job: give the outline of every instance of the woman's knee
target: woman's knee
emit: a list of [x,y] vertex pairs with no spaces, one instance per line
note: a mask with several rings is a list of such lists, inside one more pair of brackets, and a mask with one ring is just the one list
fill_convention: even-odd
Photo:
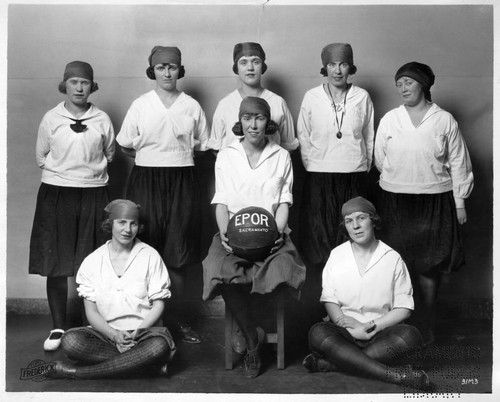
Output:
[[170,346],[168,342],[164,337],[160,336],[154,336],[144,341],[148,343],[148,347],[151,352],[154,356],[161,356],[169,353],[170,351]]
[[74,330],[64,333],[61,339],[61,347],[65,354],[70,357],[76,353],[79,349],[85,335],[80,331]]
[[417,328],[411,325],[405,324],[400,324],[391,328],[391,333],[396,335],[403,339],[406,344],[410,348],[416,347],[422,345],[423,342],[421,333]]
[[320,322],[313,325],[309,331],[309,335],[308,337],[311,350],[319,351],[325,339],[338,336],[339,334],[338,327],[331,323],[324,322]]

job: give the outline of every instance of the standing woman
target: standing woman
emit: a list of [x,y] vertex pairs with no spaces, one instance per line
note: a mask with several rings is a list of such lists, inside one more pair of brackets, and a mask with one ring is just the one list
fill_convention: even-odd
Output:
[[278,129],[274,134],[269,136],[279,145],[290,151],[295,150],[299,144],[295,134],[292,116],[284,99],[278,95],[262,87],[261,78],[267,69],[265,52],[259,43],[249,42],[235,44],[233,52],[233,72],[238,75],[239,87],[219,101],[213,117],[211,132],[208,148],[218,151],[224,149],[238,137],[232,131],[233,123],[238,120],[239,107],[243,99],[248,96],[259,97],[266,100],[271,109],[271,119],[277,123]]
[[350,76],[356,73],[357,69],[353,62],[353,49],[348,43],[332,43],[323,48],[321,58],[323,66],[321,72],[326,78],[326,82],[308,91],[304,96],[298,118],[297,129],[302,159],[306,172],[301,210],[300,243],[299,248],[308,268],[308,286],[316,299],[321,286],[321,272],[332,249],[340,243],[339,228],[341,221],[341,210],[343,203],[355,196],[360,195],[367,196],[367,173],[371,167],[374,141],[373,114],[373,104],[367,91],[348,82]]
[[[299,255],[289,236],[288,221],[289,209],[293,201],[292,193],[293,175],[291,160],[289,153],[267,137],[276,131],[276,123],[271,120],[271,112],[268,102],[258,97],[247,97],[241,103],[238,121],[234,126],[233,130],[241,139],[232,143],[218,154],[215,168],[216,190],[212,203],[216,205],[216,217],[219,233],[214,236],[208,255],[203,262],[204,274],[204,285],[203,300],[210,300],[220,294],[233,315],[244,337],[245,351],[245,377],[252,378],[258,376],[261,368],[260,349],[265,336],[264,330],[257,325],[253,304],[257,294],[264,295],[272,293],[277,287],[286,285],[297,296],[305,278],[305,268]],[[257,206],[265,209],[275,217],[280,236],[268,257],[261,261],[250,261],[235,255],[229,245],[226,234],[229,221],[242,208]]]
[[390,111],[382,118],[377,133],[375,148],[375,163],[381,174],[379,183],[382,190],[380,208],[384,226],[382,238],[402,255],[409,268],[416,291],[416,312],[423,321],[421,325],[425,343],[432,343],[434,339],[433,326],[435,303],[441,275],[458,269],[464,262],[463,246],[458,224],[464,224],[467,219],[465,203],[473,188],[473,175],[469,153],[456,121],[451,114],[432,102],[430,89],[436,79],[432,70],[428,65],[416,62],[411,62],[402,66],[395,75],[396,88],[404,104]]
[[64,73],[63,80],[59,85],[59,91],[65,95],[66,99],[44,115],[39,127],[36,148],[37,163],[42,170],[42,183],[39,190],[30,244],[29,273],[47,276],[47,296],[53,323],[53,328],[44,343],[44,350],[49,351],[56,350],[59,346],[66,327],[66,314],[68,285],[67,278],[75,275],[83,259],[105,241],[105,235],[99,230],[103,215],[103,210],[109,200],[107,187],[108,179],[107,166],[114,156],[114,131],[109,116],[87,100],[89,95],[98,89],[91,65],[82,61],[74,61],[67,64]]
[[167,265],[172,283],[172,302],[171,309],[177,316],[177,328],[183,341],[191,343],[200,343],[199,337],[184,320],[186,299],[185,294],[185,284],[188,266],[199,262],[200,207],[198,185],[195,176],[194,151],[205,151],[208,138],[208,128],[204,112],[197,101],[177,88],[177,81],[184,76],[185,71],[181,61],[181,51],[176,47],[155,46],[151,51],[146,75],[156,83],[155,88],[135,100],[127,112],[117,139],[124,152],[135,158],[135,164],[128,180],[126,195],[128,199],[142,205],[145,218],[146,231],[141,237],[158,251]]

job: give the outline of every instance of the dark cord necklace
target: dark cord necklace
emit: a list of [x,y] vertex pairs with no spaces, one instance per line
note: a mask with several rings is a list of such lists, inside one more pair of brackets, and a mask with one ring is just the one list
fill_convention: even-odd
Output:
[[[339,103],[336,104],[330,89],[330,85],[326,83],[331,100],[333,109],[335,114],[335,118],[338,130],[336,135],[338,139],[342,139],[342,134],[341,130],[342,128],[345,111],[347,93],[349,88],[347,90],[344,96],[343,104]],[[339,123],[338,116],[337,112],[341,112],[341,116],[340,125]]]

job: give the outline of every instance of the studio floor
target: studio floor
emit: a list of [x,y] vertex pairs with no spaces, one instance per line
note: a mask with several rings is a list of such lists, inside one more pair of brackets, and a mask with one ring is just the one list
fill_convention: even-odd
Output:
[[[35,360],[47,362],[66,359],[61,351],[43,352],[42,344],[50,329],[50,316],[8,314],[6,322],[6,393],[51,392],[116,392],[139,393],[205,393],[325,394],[404,394],[409,395],[418,391],[379,381],[336,372],[310,374],[300,365],[307,352],[307,345],[303,338],[294,337],[293,331],[288,331],[286,337],[286,366],[283,371],[276,368],[276,355],[271,345],[264,345],[263,373],[258,377],[252,380],[244,378],[241,358],[234,353],[234,370],[224,369],[224,318],[219,315],[203,317],[195,326],[202,337],[202,343],[197,345],[178,342],[178,352],[169,366],[169,378],[142,376],[124,379],[78,380],[42,378],[20,380],[21,369],[26,368]],[[465,310],[441,311],[436,343],[432,346],[416,351],[411,358],[411,363],[425,369],[437,387],[436,393],[442,396],[449,394],[487,394],[492,392],[492,327],[491,312],[488,307],[480,314],[470,314]]]

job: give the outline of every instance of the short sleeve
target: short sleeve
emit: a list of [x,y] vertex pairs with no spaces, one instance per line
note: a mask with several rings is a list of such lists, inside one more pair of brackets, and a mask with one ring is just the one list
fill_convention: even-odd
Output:
[[94,302],[96,302],[96,293],[95,289],[96,271],[100,265],[102,267],[102,256],[99,256],[97,250],[85,258],[81,265],[79,269],[76,277],[77,289],[78,296],[87,300]]
[[293,171],[291,159],[290,155],[287,152],[286,155],[285,169],[283,177],[284,179],[284,184],[282,188],[279,203],[287,203],[293,206],[293,196],[292,192],[293,182]]
[[374,155],[374,159],[375,165],[379,172],[383,171],[384,162],[386,154],[387,140],[387,134],[388,126],[389,114],[386,114],[381,120],[379,124],[375,138]]
[[36,145],[36,160],[39,167],[42,168],[45,166],[45,162],[47,155],[50,151],[50,128],[48,122],[47,115],[45,115],[41,122],[39,126]]
[[151,255],[149,259],[148,274],[148,297],[150,302],[161,299],[170,298],[171,296],[170,287],[171,283],[167,269],[160,255],[155,250],[151,248]]
[[139,134],[138,124],[139,120],[138,112],[137,107],[137,100],[135,100],[130,107],[125,117],[121,127],[120,131],[116,137],[116,141],[117,141],[119,145],[125,148],[134,148],[134,141]]
[[396,263],[394,286],[394,295],[393,304],[392,308],[406,308],[412,310],[414,309],[413,291],[410,276],[407,268],[404,262],[400,256]]
[[321,302],[327,302],[339,304],[334,277],[335,261],[335,250],[331,252],[326,264],[323,270],[322,277],[322,293],[320,299]]
[[216,188],[215,194],[212,201],[212,204],[221,204],[228,205],[228,201],[226,177],[228,175],[226,159],[226,150],[218,152],[217,158],[215,164],[215,182]]
[[222,142],[225,135],[226,135],[225,130],[225,122],[223,116],[222,107],[220,101],[216,109],[212,119],[212,123],[209,140],[208,141],[207,148],[215,150],[220,150],[222,146]]

